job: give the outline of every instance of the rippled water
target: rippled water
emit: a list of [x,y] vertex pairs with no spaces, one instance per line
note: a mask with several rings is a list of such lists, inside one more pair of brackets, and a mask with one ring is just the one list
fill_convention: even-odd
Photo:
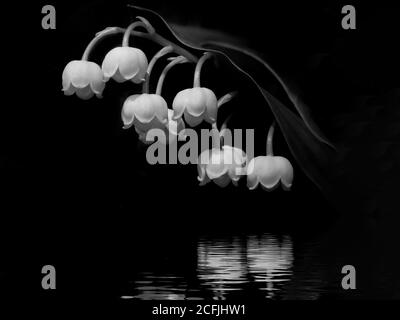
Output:
[[[166,256],[166,262],[161,266],[155,265],[136,272],[120,299],[158,299],[183,300],[207,299],[222,300],[233,298],[288,299],[318,299],[321,293],[334,290],[327,281],[323,281],[323,272],[328,267],[313,257],[318,246],[315,242],[303,242],[295,246],[294,241],[290,235],[276,235],[268,233],[260,235],[232,236],[223,238],[205,237],[199,238],[194,249],[196,252],[195,257],[189,257],[187,252],[170,257]],[[179,260],[184,267],[179,268]]]

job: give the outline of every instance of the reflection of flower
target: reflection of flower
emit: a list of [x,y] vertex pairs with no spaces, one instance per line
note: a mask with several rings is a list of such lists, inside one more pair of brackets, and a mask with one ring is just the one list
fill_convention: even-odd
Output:
[[80,98],[86,100],[90,98],[95,94],[99,98],[101,98],[105,85],[103,74],[100,68],[96,63],[88,61],[80,60],[75,60],[68,63],[64,69],[62,76],[63,91],[65,95],[72,95],[75,93]]
[[125,129],[133,125],[140,131],[144,132],[154,128],[162,128],[168,123],[168,109],[166,101],[159,95],[155,94],[136,94],[128,97],[124,103],[121,114]]
[[254,275],[255,282],[265,288],[267,292],[266,298],[273,298],[278,291],[288,282],[291,280],[293,263],[293,247],[291,238],[287,235],[282,235],[278,238],[277,236],[270,234],[265,234],[260,237],[252,235],[247,238],[247,250],[246,254],[248,265],[248,269],[250,274]]
[[250,190],[255,189],[261,182],[261,186],[267,190],[271,190],[275,188],[281,181],[282,186],[285,190],[289,190],[292,184],[293,178],[293,168],[290,162],[286,158],[278,156],[260,156],[251,160],[248,166],[247,171],[247,184]]
[[132,47],[125,46],[121,47],[117,47],[108,52],[104,59],[102,65],[102,69],[107,82],[111,77],[118,82],[123,82],[129,80],[133,81],[135,83],[139,83],[144,81],[145,76],[148,65],[148,62],[146,56],[142,50]]
[[199,239],[197,253],[197,264],[198,276],[204,286],[212,290],[214,298],[225,299],[226,295],[230,293],[230,291],[240,287],[238,285],[245,282],[247,273],[245,262],[243,258],[243,249],[241,246],[241,239],[233,235],[232,239],[219,239],[211,241],[207,239]]
[[[182,119],[179,119],[176,121],[172,119],[173,113],[172,109],[168,109],[168,124],[164,126],[165,127],[161,129],[164,131],[165,139],[163,137],[161,141],[163,143],[171,143],[175,142],[180,134],[184,134],[185,125]],[[141,131],[140,129],[136,128],[135,129],[139,137],[139,140],[146,144],[150,144],[154,142],[152,141],[146,140],[146,136],[148,133],[148,131]]]
[[198,169],[198,180],[200,181],[200,185],[204,185],[212,179],[219,187],[226,187],[232,179],[233,185],[237,185],[237,181],[239,180],[246,163],[246,156],[244,152],[237,148],[226,145],[221,148],[223,149],[214,148],[210,150],[206,150],[202,152],[199,158]]
[[216,121],[218,108],[217,103],[217,99],[213,91],[207,88],[201,87],[196,87],[183,90],[177,94],[173,102],[174,118],[176,120],[184,115],[185,120],[189,125],[193,127],[198,125],[204,120],[210,123],[214,123]]

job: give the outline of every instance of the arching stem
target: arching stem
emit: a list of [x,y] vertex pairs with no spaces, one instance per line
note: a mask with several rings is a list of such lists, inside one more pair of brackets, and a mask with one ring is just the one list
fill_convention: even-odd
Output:
[[217,123],[215,122],[213,122],[212,125],[211,134],[212,132],[212,148],[219,149],[221,148],[221,140],[220,133],[217,127]]
[[219,109],[223,104],[224,104],[228,102],[237,95],[237,91],[233,91],[233,92],[228,93],[223,96],[219,99],[217,104]]
[[161,95],[162,91],[163,84],[166,76],[170,69],[174,66],[178,64],[180,64],[190,62],[187,58],[182,56],[179,56],[175,58],[165,67],[160,76],[157,84],[156,93],[157,95]]
[[273,138],[275,127],[276,121],[274,120],[269,129],[267,139],[267,156],[273,156]]
[[222,134],[223,130],[227,129],[227,124],[230,120],[231,119],[233,114],[231,113],[226,119],[221,126],[221,129],[220,130]]
[[200,76],[202,67],[205,61],[213,56],[213,53],[207,52],[203,54],[203,55],[197,62],[195,70],[194,77],[193,87],[200,87]]
[[[143,38],[148,39],[164,47],[167,46],[172,46],[174,51],[177,55],[181,55],[185,57],[189,60],[196,63],[199,59],[194,55],[187,50],[174,43],[155,32],[154,29],[148,21],[148,20],[142,17],[138,16],[135,18],[137,18],[147,25],[146,29],[149,30],[149,28],[152,29],[148,32],[142,32],[133,30],[131,33],[134,36],[138,36]],[[153,30],[152,32],[150,31]]]
[[221,126],[220,131],[220,135],[221,145],[224,145],[225,143],[225,137],[227,129],[227,124],[230,120],[232,117],[232,112],[226,119]]
[[146,28],[146,24],[141,21],[136,21],[132,23],[131,23],[125,31],[123,38],[122,45],[124,47],[128,47],[129,45],[129,39],[133,30],[138,27],[142,27]]
[[168,46],[164,47],[154,55],[150,62],[149,62],[145,78],[145,80],[143,83],[142,92],[145,93],[149,93],[149,88],[150,76],[153,68],[158,59],[173,51],[173,47],[171,46]]
[[124,32],[125,31],[123,28],[117,27],[109,27],[97,33],[96,35],[87,46],[82,56],[82,61],[87,61],[90,53],[98,42],[105,37],[111,35]]
[[[228,93],[223,96],[218,100],[217,105],[219,109],[222,105],[223,105],[228,102],[237,95],[237,91],[233,91],[233,92]],[[220,136],[221,144],[224,144],[225,134],[226,129],[227,131],[227,124],[230,120],[232,117],[232,112],[225,120],[221,126],[220,131]]]

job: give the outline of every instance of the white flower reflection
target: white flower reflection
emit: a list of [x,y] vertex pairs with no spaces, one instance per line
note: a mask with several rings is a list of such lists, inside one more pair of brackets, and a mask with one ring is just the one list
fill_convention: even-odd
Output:
[[267,235],[263,237],[250,236],[248,239],[247,258],[248,266],[250,274],[253,276],[255,282],[262,284],[259,288],[261,290],[266,290],[266,298],[273,298],[276,292],[283,283],[289,281],[292,274],[293,258],[293,250],[291,238],[288,236],[284,236],[280,239],[271,235]]
[[199,243],[198,250],[198,270],[199,278],[207,288],[213,291],[213,294],[216,299],[225,299],[227,295],[233,291],[242,289],[244,284],[249,284],[257,290],[265,292],[265,298],[274,298],[275,292],[282,289],[282,285],[289,281],[292,275],[293,257],[293,250],[291,238],[288,236],[279,237],[269,234],[258,236],[250,236],[245,238],[235,237],[234,239],[215,241],[210,241],[204,240]]
[[218,299],[224,299],[225,297],[226,291],[234,290],[240,287],[240,285],[246,282],[246,269],[242,259],[243,253],[241,248],[240,239],[236,238],[231,243],[225,240],[211,241],[203,240],[199,242],[198,249],[198,278],[203,281],[205,286],[211,289],[215,298]]

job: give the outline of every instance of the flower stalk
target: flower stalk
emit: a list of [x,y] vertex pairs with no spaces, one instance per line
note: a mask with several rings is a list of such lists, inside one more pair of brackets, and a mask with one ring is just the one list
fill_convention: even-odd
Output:
[[273,136],[274,134],[276,121],[274,120],[269,129],[267,139],[267,156],[273,156]]
[[176,65],[179,64],[190,62],[186,57],[182,56],[177,56],[179,57],[173,58],[173,60],[165,67],[160,76],[157,84],[156,93],[157,95],[161,95],[162,91],[163,84],[166,76],[170,69]]
[[238,94],[237,91],[233,91],[233,92],[228,93],[221,97],[218,101],[218,108],[219,108],[226,103],[230,101]]
[[215,121],[212,125],[211,133],[212,135],[212,148],[219,149],[217,150],[221,149],[221,139],[220,132],[218,129],[216,122]]
[[154,29],[148,21],[148,20],[142,17],[138,16],[137,18],[141,20],[146,26],[147,31],[149,32],[144,32],[133,30],[131,32],[132,35],[148,39],[164,47],[167,46],[171,46],[173,47],[173,51],[177,54],[185,57],[189,60],[196,63],[199,59],[194,55],[185,49],[171,41],[165,38],[159,34],[154,31]]
[[158,59],[172,52],[173,51],[173,47],[171,46],[168,46],[164,47],[155,54],[149,63],[148,66],[145,78],[145,81],[143,82],[142,93],[149,93],[149,85],[151,73],[154,66]]
[[87,46],[82,56],[81,60],[86,61],[88,61],[89,56],[91,52],[97,43],[104,38],[111,35],[121,33],[125,31],[123,28],[117,27],[109,27],[97,33],[96,35]]
[[197,62],[195,70],[194,77],[193,87],[200,87],[200,78],[201,70],[205,61],[214,56],[213,55],[213,54],[209,52],[207,52],[203,54],[203,55]]
[[131,23],[125,31],[124,34],[122,44],[123,47],[125,47],[129,46],[129,39],[133,30],[138,27],[142,27],[146,28],[146,25],[141,21],[136,21],[132,23]]

